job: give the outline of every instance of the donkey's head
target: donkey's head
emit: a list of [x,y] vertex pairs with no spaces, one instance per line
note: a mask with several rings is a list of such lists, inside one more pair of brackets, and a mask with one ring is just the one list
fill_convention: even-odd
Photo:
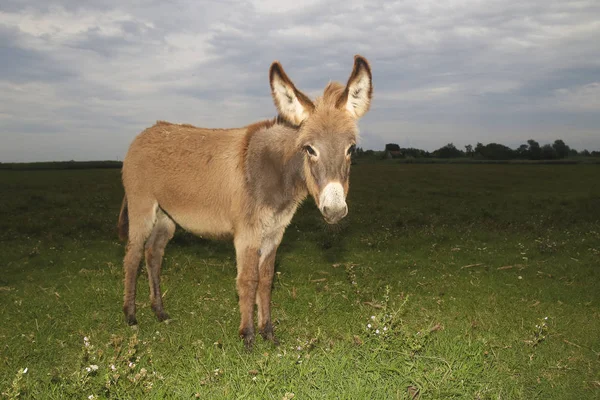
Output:
[[273,63],[270,70],[270,81],[273,99],[281,117],[298,127],[299,132],[296,143],[298,152],[304,153],[304,174],[308,190],[314,199],[326,222],[334,224],[347,215],[346,197],[348,193],[351,156],[355,148],[358,134],[357,120],[368,111],[372,95],[372,77],[370,68],[366,58],[356,55],[353,69],[346,86],[336,82],[329,83],[325,89],[323,95],[314,102],[296,88],[277,61]]

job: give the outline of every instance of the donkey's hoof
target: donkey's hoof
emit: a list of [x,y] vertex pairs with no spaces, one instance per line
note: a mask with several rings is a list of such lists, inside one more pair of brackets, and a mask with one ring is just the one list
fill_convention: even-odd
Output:
[[135,316],[136,315],[126,315],[125,319],[127,324],[130,326],[133,326],[138,324],[137,320]]
[[156,316],[159,322],[162,322],[170,320],[170,316],[167,313],[163,312],[158,312],[157,311]]
[[254,335],[250,336],[247,336],[243,338],[244,345],[247,351],[252,351],[253,349],[254,339]]
[[251,351],[253,347],[254,341],[254,331],[251,329],[241,329],[240,332],[240,336],[243,340],[246,350]]
[[261,334],[261,335],[265,341],[269,341],[273,343],[273,345],[277,346],[280,344],[279,341],[276,336],[272,333],[269,335]]
[[273,326],[272,326],[271,322],[267,322],[264,327],[264,328],[259,330],[260,335],[264,338],[262,339],[273,342],[273,344],[278,345],[279,341],[277,339],[274,334]]
[[275,346],[279,345],[279,341],[278,340],[274,334],[272,329],[269,331],[261,331],[260,333],[264,340],[267,341],[271,341]]

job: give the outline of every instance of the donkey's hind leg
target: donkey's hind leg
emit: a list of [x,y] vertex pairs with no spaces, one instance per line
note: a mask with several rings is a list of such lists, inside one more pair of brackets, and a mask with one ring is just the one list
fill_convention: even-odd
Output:
[[167,244],[173,236],[176,228],[175,224],[163,211],[158,210],[156,222],[149,238],[146,243],[145,250],[146,265],[147,269],[150,289],[150,294],[151,306],[155,314],[159,321],[163,321],[169,319],[168,314],[164,312],[163,308],[160,284],[160,278],[161,266],[165,248]]
[[129,197],[128,201],[129,223],[129,238],[126,253],[124,259],[124,296],[123,311],[125,315],[126,322],[130,325],[137,325],[135,300],[136,290],[136,283],[139,266],[143,255],[144,245],[152,230],[156,220],[157,204],[153,201],[149,201],[145,203],[132,202]]

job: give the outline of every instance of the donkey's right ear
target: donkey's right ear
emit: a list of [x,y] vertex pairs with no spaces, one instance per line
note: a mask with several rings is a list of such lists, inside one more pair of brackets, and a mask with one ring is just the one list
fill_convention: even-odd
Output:
[[294,125],[300,125],[314,111],[314,105],[308,97],[297,89],[288,77],[279,62],[276,61],[271,65],[269,74],[272,96],[275,104],[281,116]]

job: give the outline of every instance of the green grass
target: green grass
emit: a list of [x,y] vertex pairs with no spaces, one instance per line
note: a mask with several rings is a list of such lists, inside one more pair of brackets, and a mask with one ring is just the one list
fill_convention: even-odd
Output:
[[0,171],[0,266],[0,391],[3,397],[52,399],[73,398],[254,398],[295,399],[333,398],[348,399],[581,399],[600,397],[600,165],[416,165],[380,162],[353,166],[348,217],[336,228],[325,225],[311,200],[304,204],[289,227],[279,251],[273,293],[273,314],[280,347],[259,340],[250,354],[237,336],[238,320],[233,246],[227,242],[205,241],[180,231],[168,246],[163,271],[164,306],[174,320],[158,324],[149,306],[147,279],[142,269],[138,283],[138,330],[125,326],[121,309],[123,244],[116,240],[116,222],[122,194],[119,170]]

